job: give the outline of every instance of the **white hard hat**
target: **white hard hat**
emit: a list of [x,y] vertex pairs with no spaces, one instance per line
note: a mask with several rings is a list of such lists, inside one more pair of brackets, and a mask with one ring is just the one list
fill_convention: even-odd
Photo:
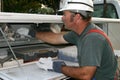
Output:
[[[91,0],[61,0],[60,3],[60,10],[59,11],[69,10],[72,11],[72,10],[75,11],[79,11],[77,12],[82,11],[88,11],[93,12],[94,11],[93,8],[93,1]],[[62,8],[62,6],[63,6],[63,7]]]

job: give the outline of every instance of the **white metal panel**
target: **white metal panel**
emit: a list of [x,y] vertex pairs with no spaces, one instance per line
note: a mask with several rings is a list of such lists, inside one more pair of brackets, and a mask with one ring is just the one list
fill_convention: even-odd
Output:
[[106,18],[99,18],[93,17],[92,20],[92,22],[97,23],[120,23],[120,19],[116,19]]
[[[20,13],[10,13],[0,12],[0,23],[62,23],[62,19],[60,18],[63,16],[55,15],[50,15],[38,14],[34,14]],[[114,22],[120,22],[120,19],[115,19],[101,18],[92,18],[92,21],[95,23],[99,23]]]
[[46,71],[41,69],[37,66],[35,62],[30,62],[32,63],[27,63],[21,66],[21,68],[16,66],[16,67],[7,68],[3,69],[0,70],[0,78],[2,78],[4,80],[56,80],[58,79],[54,79],[58,77],[65,76],[63,74],[54,72],[52,71]]
[[119,50],[120,50],[120,23],[108,23],[108,35],[112,43],[114,49]]
[[20,13],[10,13],[0,12],[0,23],[49,23],[47,22],[51,23],[55,23],[60,22],[58,23],[63,22],[61,20],[61,16],[53,15],[48,15],[38,14],[34,14]]

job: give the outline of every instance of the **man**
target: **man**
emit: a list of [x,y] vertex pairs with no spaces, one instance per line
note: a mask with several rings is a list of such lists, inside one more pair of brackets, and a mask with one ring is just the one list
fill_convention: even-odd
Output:
[[37,32],[36,34],[36,38],[52,44],[64,44],[71,43],[76,45],[77,47],[78,54],[77,58],[78,58],[79,67],[63,66],[61,68],[62,73],[68,76],[72,77],[76,79],[83,80],[114,80],[114,76],[116,71],[117,65],[117,61],[115,57],[114,53],[109,41],[108,41],[106,37],[99,33],[95,32],[91,32],[89,33],[90,30],[95,29],[102,31],[102,30],[92,23],[91,22],[91,18],[93,11],[93,4],[92,0],[71,0],[67,5],[63,7],[60,11],[63,11],[63,15],[62,19],[64,23],[64,25],[72,32],[70,32],[66,34],[47,32]]

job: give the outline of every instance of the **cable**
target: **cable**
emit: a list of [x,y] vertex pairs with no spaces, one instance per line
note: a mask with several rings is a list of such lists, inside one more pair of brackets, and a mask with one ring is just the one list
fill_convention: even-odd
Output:
[[24,69],[22,68],[20,62],[18,61],[16,56],[8,40],[1,27],[0,26],[0,31],[2,34],[9,48],[13,55],[13,58],[14,56],[16,63],[17,61],[18,66],[21,70],[23,73],[22,74],[26,75],[26,77],[26,80],[29,80],[29,76],[27,76],[25,73]]
[[0,26],[0,31],[2,34],[4,38],[7,43],[7,44],[10,49],[10,50],[12,53],[18,65],[18,67],[22,67],[21,66],[18,60],[17,59],[17,58],[11,46],[4,33],[2,29],[1,28]]

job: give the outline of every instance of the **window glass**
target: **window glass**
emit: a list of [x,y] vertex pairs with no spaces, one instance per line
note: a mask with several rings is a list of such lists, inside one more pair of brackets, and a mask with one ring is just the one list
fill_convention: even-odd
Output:
[[104,8],[103,10],[104,6],[103,4],[95,4],[94,6],[94,10],[93,17],[100,17],[113,18],[118,18],[118,16],[114,5],[110,4],[107,4],[107,7],[105,11],[107,12],[105,12],[106,14],[105,16],[104,12]]

